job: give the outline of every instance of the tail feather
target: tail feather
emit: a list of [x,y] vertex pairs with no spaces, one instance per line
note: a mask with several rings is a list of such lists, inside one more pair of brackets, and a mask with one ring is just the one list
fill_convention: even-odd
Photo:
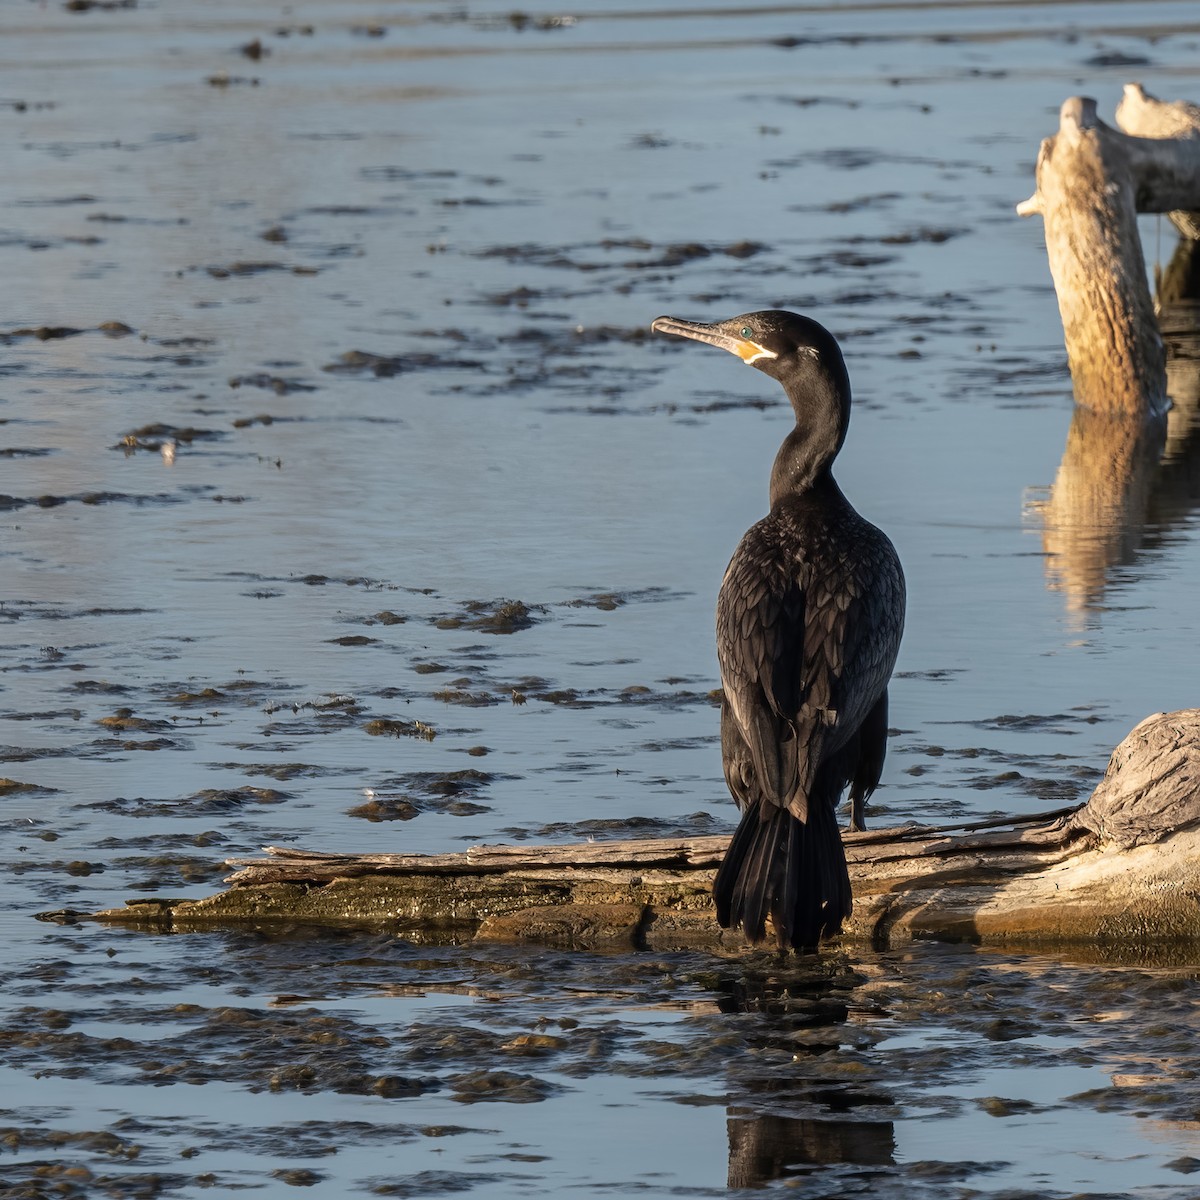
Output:
[[741,868],[729,878],[722,905],[722,891],[717,891],[719,919],[723,925],[742,923],[751,941],[761,941],[765,934],[765,923],[769,913],[769,903],[773,890],[772,870],[775,856],[764,852],[759,843],[763,831],[755,829],[752,822],[744,822],[739,827],[740,840]]
[[772,920],[780,948],[814,949],[822,938],[836,936],[851,910],[851,891],[845,856],[833,806],[827,803],[810,803],[807,823],[762,800],[747,807],[713,884],[719,924],[727,928],[741,927],[752,943],[764,941],[767,916]]

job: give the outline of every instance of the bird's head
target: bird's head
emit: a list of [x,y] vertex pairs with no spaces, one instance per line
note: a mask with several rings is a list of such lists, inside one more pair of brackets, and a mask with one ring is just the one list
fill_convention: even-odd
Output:
[[663,316],[653,320],[652,330],[698,340],[728,351],[781,382],[795,405],[809,392],[828,389],[844,400],[848,410],[850,391],[848,377],[841,350],[833,336],[821,325],[808,317],[782,310],[763,310],[708,324]]
[[745,362],[779,378],[795,365],[806,361],[845,371],[841,351],[832,335],[822,326],[808,317],[782,310],[763,310],[742,315],[711,324],[684,320],[668,316],[656,317],[651,327],[653,331],[680,336],[708,343],[735,354]]
[[662,316],[652,322],[653,331],[676,335],[711,344],[735,354],[743,361],[780,381],[794,409],[798,430],[802,430],[814,465],[829,464],[840,448],[848,429],[851,395],[848,375],[841,350],[833,336],[822,326],[810,318],[784,310],[762,310],[709,324]]

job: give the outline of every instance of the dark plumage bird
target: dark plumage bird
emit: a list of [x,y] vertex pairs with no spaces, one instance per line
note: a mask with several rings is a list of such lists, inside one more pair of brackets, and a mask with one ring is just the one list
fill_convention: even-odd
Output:
[[726,571],[717,607],[717,644],[723,688],[721,724],[724,777],[743,815],[713,886],[721,926],[742,928],[753,943],[763,940],[769,915],[781,948],[810,949],[838,931],[851,910],[851,888],[835,811],[843,791],[850,786],[851,828],[861,828],[864,804],[879,782],[886,751],[888,682],[897,656],[904,621],[905,587],[901,566],[889,538],[858,514],[836,485],[831,468],[847,434],[851,402],[848,376],[840,349],[829,331],[805,316],[772,309],[709,325],[660,316],[651,328],[725,348],[783,384],[797,419],[776,456],[770,479],[770,512],[743,536]]

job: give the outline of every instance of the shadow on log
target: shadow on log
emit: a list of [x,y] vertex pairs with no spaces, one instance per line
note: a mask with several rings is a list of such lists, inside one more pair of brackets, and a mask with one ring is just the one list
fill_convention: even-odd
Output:
[[[856,908],[843,937],[886,946],[923,938],[993,944],[1116,943],[1200,939],[1200,709],[1148,717],[1116,748],[1102,783],[1082,807],[1036,816],[935,828],[916,825],[844,835]],[[159,931],[190,931],[245,924],[328,923],[385,927],[413,940],[530,940],[577,947],[741,947],[742,939],[716,927],[710,894],[712,878],[729,839],[707,837],[543,846],[480,846],[448,855],[349,855],[269,848],[266,858],[229,861],[238,868],[223,893],[197,900],[139,900],[90,916]],[[47,918],[78,919],[86,914],[58,913]]]

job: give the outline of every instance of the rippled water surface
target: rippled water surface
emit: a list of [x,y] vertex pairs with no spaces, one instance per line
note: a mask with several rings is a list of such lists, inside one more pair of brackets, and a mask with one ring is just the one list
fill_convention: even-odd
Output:
[[[35,911],[213,891],[227,857],[278,842],[328,849],[450,850],[477,841],[722,831],[732,825],[715,738],[712,606],[728,553],[765,504],[767,470],[791,415],[775,384],[729,357],[648,335],[658,313],[710,320],[773,305],[812,313],[844,343],[857,403],[838,478],[859,509],[892,534],[910,579],[910,621],[893,691],[891,752],[875,822],[1046,810],[1086,797],[1116,742],[1147,713],[1196,704],[1198,563],[1191,364],[1178,358],[1169,458],[1131,511],[1066,513],[1051,493],[1071,420],[1071,391],[1039,221],[1014,216],[1063,98],[1084,91],[1110,116],[1124,81],[1200,101],[1200,21],[1191,3],[982,3],[524,8],[404,3],[13,3],[0,10],[0,273],[0,850],[5,870],[0,1167],[2,1194],[180,1196],[248,1187],[271,1197],[310,1184],[322,1195],[703,1195],[783,1181],[802,1196],[1191,1195],[1199,1157],[1192,972],[1180,965],[1064,963],[945,950],[832,953],[817,963],[416,947],[381,934],[163,935],[35,923]],[[1147,256],[1167,266],[1175,235],[1146,219]]]

